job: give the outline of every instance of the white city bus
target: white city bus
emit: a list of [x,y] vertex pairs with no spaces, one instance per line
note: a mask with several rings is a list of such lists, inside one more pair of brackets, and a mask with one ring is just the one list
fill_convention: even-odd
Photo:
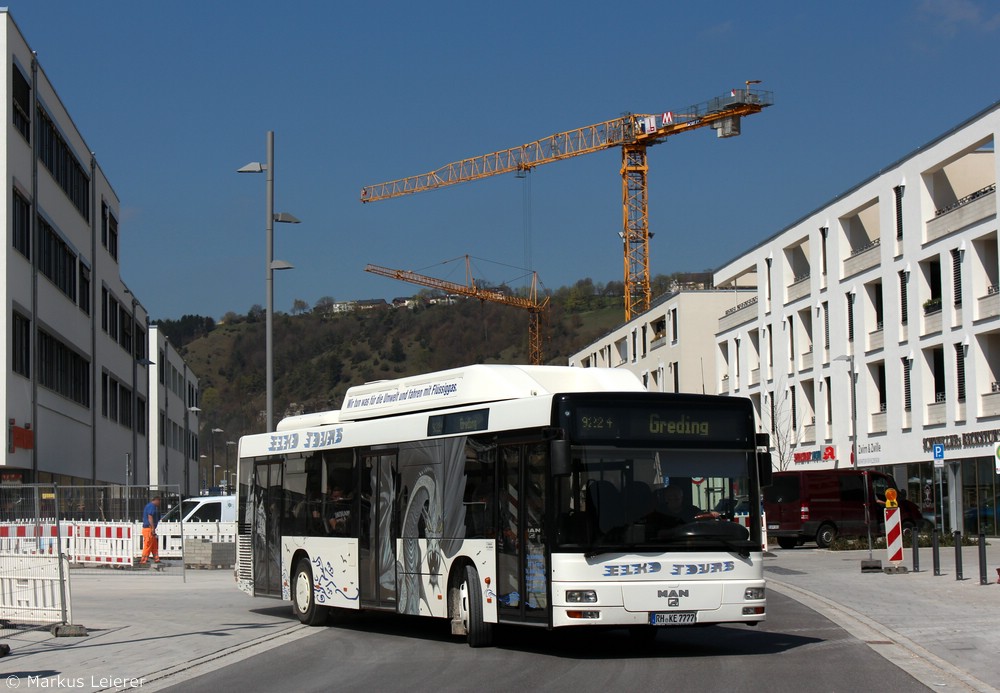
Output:
[[[366,384],[348,389],[342,409],[282,419],[274,433],[246,436],[240,440],[238,582],[246,593],[288,599],[302,623],[321,625],[332,609],[376,610],[449,619],[452,634],[465,636],[472,647],[491,644],[494,624],[625,627],[647,634],[657,627],[717,623],[757,624],[765,618],[766,603],[762,565],[760,503],[754,502],[772,469],[768,453],[758,452],[752,403],[744,398],[646,392],[637,377],[625,370],[535,366],[478,365],[415,377]],[[739,503],[749,512],[739,523],[733,513]]]

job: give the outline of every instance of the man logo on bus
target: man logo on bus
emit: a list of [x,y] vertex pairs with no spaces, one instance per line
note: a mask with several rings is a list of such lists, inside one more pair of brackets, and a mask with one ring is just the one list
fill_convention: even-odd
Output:
[[665,598],[668,600],[667,605],[669,607],[675,607],[680,605],[680,598],[689,596],[689,590],[683,590],[670,589],[666,590],[657,590],[657,598]]

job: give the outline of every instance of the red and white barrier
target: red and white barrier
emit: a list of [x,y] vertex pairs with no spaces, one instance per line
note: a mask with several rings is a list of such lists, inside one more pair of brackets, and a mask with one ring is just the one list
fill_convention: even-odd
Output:
[[[0,523],[0,553],[22,555],[55,555],[60,553],[57,547],[61,535],[62,553],[74,565],[131,565],[141,556],[143,545],[141,522],[75,521],[66,520],[56,526],[55,522],[12,522]],[[192,522],[183,524],[183,531],[180,523],[161,523],[158,529],[159,555],[163,558],[181,558],[183,554],[183,540],[192,539],[236,543],[237,522]]]
[[900,519],[899,507],[887,507],[884,509],[887,553],[887,561],[896,565],[902,563],[903,559],[903,550],[902,531]]

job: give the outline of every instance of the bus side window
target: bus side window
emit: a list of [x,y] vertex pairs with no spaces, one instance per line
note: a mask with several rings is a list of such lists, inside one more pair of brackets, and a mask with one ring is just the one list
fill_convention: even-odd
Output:
[[463,502],[465,513],[465,538],[488,538],[494,534],[493,520],[494,466],[489,459],[490,454],[470,441],[466,446],[465,461],[465,484]]

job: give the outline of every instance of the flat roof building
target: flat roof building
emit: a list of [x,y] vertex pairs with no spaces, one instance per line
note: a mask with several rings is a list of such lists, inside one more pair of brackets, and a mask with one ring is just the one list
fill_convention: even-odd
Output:
[[0,483],[54,482],[64,485],[101,483],[146,484],[157,479],[150,454],[151,380],[155,358],[149,351],[148,311],[122,280],[120,262],[120,200],[9,12],[0,8],[0,41],[5,62],[0,78],[4,101],[4,146],[0,161],[5,182],[0,199],[6,234],[0,255],[4,268],[3,376],[2,414],[8,425],[6,453],[0,464]]

